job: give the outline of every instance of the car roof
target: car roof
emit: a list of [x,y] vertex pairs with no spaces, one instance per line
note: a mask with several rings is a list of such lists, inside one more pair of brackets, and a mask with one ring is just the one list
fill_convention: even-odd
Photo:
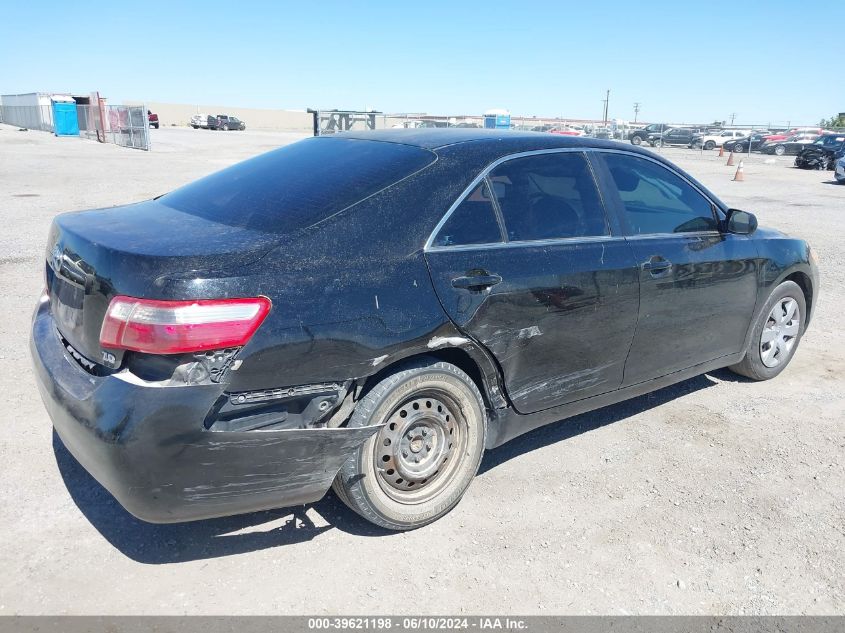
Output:
[[[613,141],[584,137],[561,135],[539,132],[477,128],[429,128],[401,129],[400,128],[370,131],[352,131],[339,133],[332,136],[404,144],[431,150],[464,143],[479,143],[497,147],[503,151],[526,151],[532,149],[547,149],[577,147],[615,148],[619,145]],[[634,147],[626,144],[626,148]]]

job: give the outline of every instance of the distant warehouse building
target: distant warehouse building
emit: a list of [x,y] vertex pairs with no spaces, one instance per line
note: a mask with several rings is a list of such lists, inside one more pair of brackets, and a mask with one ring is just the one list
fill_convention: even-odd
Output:
[[97,103],[97,93],[85,96],[66,93],[47,93],[39,92],[10,95],[0,95],[0,122],[25,128],[51,132],[60,135],[78,135],[80,131],[89,129],[88,118],[91,114],[89,106]]

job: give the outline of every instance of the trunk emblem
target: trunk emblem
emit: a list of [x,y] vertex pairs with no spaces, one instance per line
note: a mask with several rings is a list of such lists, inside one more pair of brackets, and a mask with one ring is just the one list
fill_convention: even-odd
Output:
[[106,351],[102,351],[101,354],[103,363],[107,366],[113,368],[116,364],[116,359],[115,355],[111,353]]

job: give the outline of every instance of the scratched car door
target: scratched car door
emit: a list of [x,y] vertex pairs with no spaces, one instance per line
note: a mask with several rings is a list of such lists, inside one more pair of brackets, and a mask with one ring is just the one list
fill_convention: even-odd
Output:
[[625,359],[636,327],[638,296],[638,273],[631,249],[622,237],[612,235],[587,157],[577,150],[521,154],[497,165],[476,182],[448,214],[426,247],[426,256],[437,293],[450,317],[462,330],[487,347],[502,367],[507,392],[518,412],[529,413],[616,389],[621,384]]

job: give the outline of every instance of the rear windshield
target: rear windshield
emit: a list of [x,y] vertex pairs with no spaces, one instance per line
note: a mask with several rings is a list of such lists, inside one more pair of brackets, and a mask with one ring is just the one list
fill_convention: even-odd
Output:
[[436,156],[431,152],[414,146],[365,140],[321,137],[309,139],[286,146],[238,164],[176,190],[159,198],[159,202],[177,210],[223,224],[268,232],[284,232],[306,227],[339,211],[398,181],[433,162]]

